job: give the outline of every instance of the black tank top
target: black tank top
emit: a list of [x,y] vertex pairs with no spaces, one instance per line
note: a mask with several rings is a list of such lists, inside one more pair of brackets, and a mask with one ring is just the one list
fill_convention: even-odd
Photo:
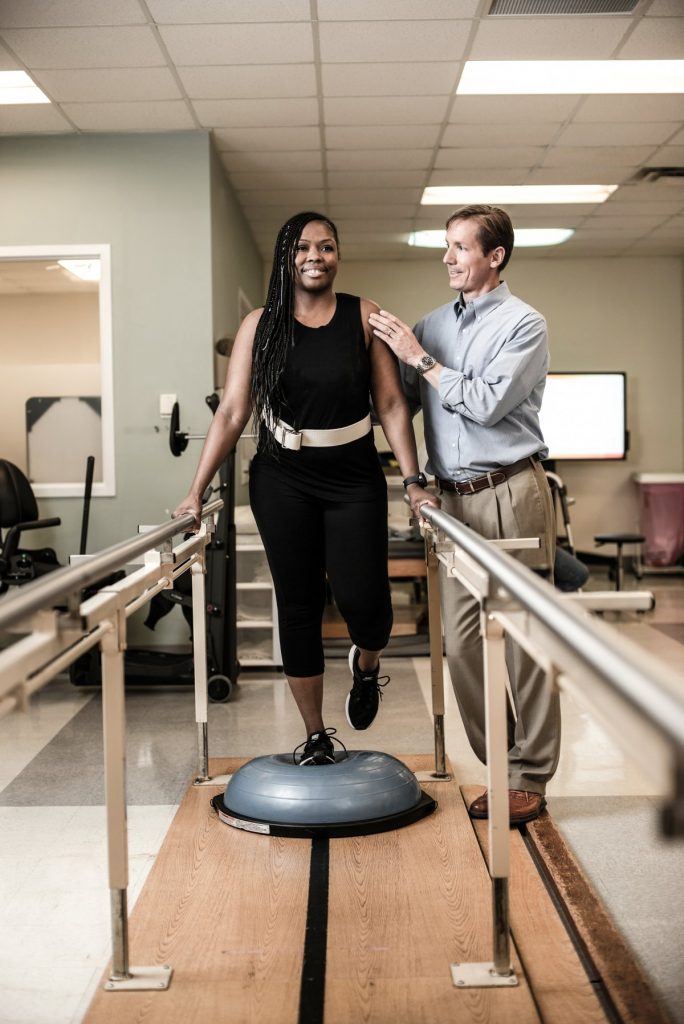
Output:
[[[362,323],[359,297],[338,292],[335,311],[328,324],[313,329],[295,321],[293,346],[288,353],[282,380],[283,400],[280,418],[296,429],[329,429],[346,426],[363,419],[370,412],[370,362]],[[252,463],[253,471],[286,478],[294,487],[326,500],[372,500],[386,494],[386,485],[374,442],[372,429],[362,438],[348,444],[325,448],[304,447],[295,452],[279,448],[276,457],[263,451],[263,433],[266,429],[262,424],[258,451]]]

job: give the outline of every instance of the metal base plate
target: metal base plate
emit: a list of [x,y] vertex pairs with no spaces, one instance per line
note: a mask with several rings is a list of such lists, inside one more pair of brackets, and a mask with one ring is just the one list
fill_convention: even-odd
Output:
[[205,779],[201,777],[194,778],[193,786],[198,787],[218,787],[225,788],[232,777],[229,773],[222,775],[218,775]]
[[131,978],[118,980],[108,979],[103,986],[106,991],[165,990],[169,987],[173,972],[172,966],[167,965],[160,966],[146,966],[130,967]]
[[461,988],[468,987],[509,987],[518,985],[518,979],[513,970],[507,975],[498,974],[495,970],[493,962],[485,962],[481,963],[452,963],[450,967],[454,986]]
[[418,782],[425,783],[440,783],[452,781],[452,776],[447,773],[441,774],[431,771],[416,771],[414,774]]

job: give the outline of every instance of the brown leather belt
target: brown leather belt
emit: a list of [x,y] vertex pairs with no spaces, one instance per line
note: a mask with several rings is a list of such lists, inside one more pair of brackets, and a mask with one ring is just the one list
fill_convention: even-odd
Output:
[[533,467],[538,460],[537,454],[524,458],[510,465],[499,468],[481,476],[476,477],[466,481],[459,482],[448,479],[435,478],[437,483],[442,491],[453,492],[461,496],[467,496],[488,488],[492,488],[524,470]]

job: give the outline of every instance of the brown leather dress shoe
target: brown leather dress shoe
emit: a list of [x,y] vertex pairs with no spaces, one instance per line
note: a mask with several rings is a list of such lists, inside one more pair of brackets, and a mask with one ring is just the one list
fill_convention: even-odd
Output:
[[[545,797],[541,794],[534,792],[515,790],[509,790],[509,820],[512,825],[522,824],[536,819],[546,806]],[[469,808],[470,818],[481,819],[488,819],[488,793],[486,789],[483,794],[472,802]]]

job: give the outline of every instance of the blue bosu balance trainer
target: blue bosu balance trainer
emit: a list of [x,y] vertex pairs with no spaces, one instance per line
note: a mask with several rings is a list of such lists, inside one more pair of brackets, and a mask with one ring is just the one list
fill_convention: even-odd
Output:
[[212,803],[222,822],[237,828],[269,835],[306,838],[358,836],[392,830],[409,824],[433,813],[437,802],[422,791],[413,773],[399,760],[385,753],[370,751],[337,752],[335,764],[301,766],[293,762],[292,754],[277,754],[255,758],[244,765],[230,778],[224,794],[214,797]]

